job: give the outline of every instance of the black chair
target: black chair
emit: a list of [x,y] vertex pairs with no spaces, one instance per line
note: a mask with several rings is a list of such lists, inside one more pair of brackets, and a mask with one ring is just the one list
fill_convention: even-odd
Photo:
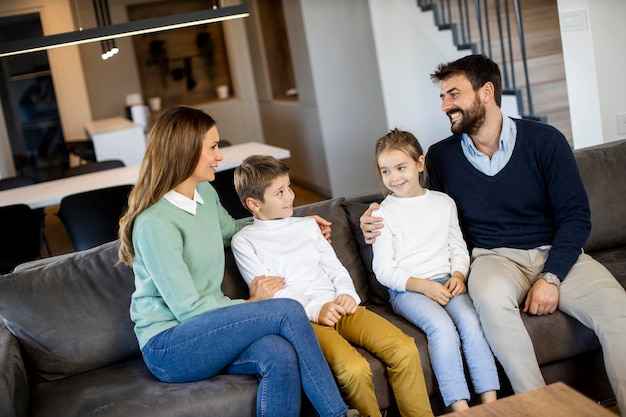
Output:
[[12,205],[0,207],[0,225],[3,235],[0,241],[0,274],[10,273],[18,264],[37,259],[40,255],[42,236],[42,222],[40,214],[35,211],[25,204],[16,204]]
[[133,185],[122,185],[65,196],[61,201],[58,216],[65,227],[75,249],[79,251],[95,247],[118,238],[119,220],[127,206],[128,197]]
[[108,160],[104,161],[92,162],[86,164],[73,167],[69,168],[64,172],[64,176],[67,177],[85,174],[95,172],[116,168],[124,167],[126,165],[120,160]]
[[[31,185],[35,184],[35,180],[31,177],[27,176],[16,176],[10,177],[0,178],[0,191],[5,190]],[[32,210],[40,217],[41,227],[41,242],[45,251],[47,257],[51,254],[47,240],[43,231],[45,226],[45,208],[39,208]]]
[[95,151],[93,143],[91,139],[67,141],[66,140],[65,144],[68,154],[72,154],[78,157],[81,162],[85,162],[89,163],[98,161],[97,160],[95,155]]

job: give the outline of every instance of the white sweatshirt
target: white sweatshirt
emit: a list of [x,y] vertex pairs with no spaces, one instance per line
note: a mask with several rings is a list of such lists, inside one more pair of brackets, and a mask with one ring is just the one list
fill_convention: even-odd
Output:
[[400,198],[388,195],[381,204],[380,209],[374,212],[372,216],[383,217],[384,226],[373,245],[373,270],[379,282],[389,288],[399,291],[406,291],[406,283],[410,277],[429,279],[458,271],[467,276],[470,260],[468,250],[460,229],[456,206],[453,200],[446,194],[426,189],[423,195],[410,198]]
[[308,218],[291,217],[283,219],[266,221],[255,219],[253,224],[242,229],[232,238],[231,245],[239,269],[245,281],[250,284],[255,277],[260,275],[285,277],[285,288],[277,292],[274,298],[290,298],[298,301],[303,305],[310,320],[317,323],[320,310],[325,303],[333,301],[341,294],[350,295],[358,305],[361,301],[356,291],[352,280],[348,272],[338,259],[331,245],[326,241],[314,219]]

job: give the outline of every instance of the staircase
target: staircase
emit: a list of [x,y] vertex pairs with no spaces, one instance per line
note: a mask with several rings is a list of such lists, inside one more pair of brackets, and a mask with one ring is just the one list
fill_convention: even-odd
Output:
[[571,126],[556,0],[416,0],[422,11],[432,11],[436,25],[441,30],[451,30],[456,47],[469,53],[482,53],[490,57],[499,64],[502,73],[504,93],[516,95],[519,111],[522,117],[542,120],[556,127],[572,142]]

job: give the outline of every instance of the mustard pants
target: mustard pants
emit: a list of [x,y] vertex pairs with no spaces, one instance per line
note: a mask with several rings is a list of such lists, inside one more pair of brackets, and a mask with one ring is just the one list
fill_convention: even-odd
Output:
[[401,417],[412,417],[433,416],[425,382],[419,353],[413,339],[408,336],[390,322],[360,305],[354,314],[342,317],[335,327],[312,323],[324,355],[338,382],[339,388],[350,408],[356,408],[361,415],[373,417],[382,416],[375,394],[372,371],[367,361],[352,345],[366,349],[386,364],[389,383],[394,393]]

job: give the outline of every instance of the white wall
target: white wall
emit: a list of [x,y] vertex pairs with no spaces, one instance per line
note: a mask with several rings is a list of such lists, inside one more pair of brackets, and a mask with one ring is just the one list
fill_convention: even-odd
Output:
[[297,101],[273,100],[272,91],[259,20],[256,11],[257,0],[248,1],[251,15],[247,22],[249,39],[263,128],[263,133],[266,143],[289,149],[292,157],[285,161],[290,167],[294,182],[312,189],[323,195],[331,196],[331,187],[325,149],[323,142],[317,104],[311,71],[311,66],[306,33],[304,27],[300,1],[286,1],[283,5],[283,9],[292,62],[299,94]]
[[[439,87],[430,80],[430,75],[439,63],[451,61],[465,56],[468,52],[460,52],[454,47],[451,31],[440,31],[436,28],[432,12],[421,12],[413,0],[369,0],[370,7],[387,119],[387,131],[395,127],[412,132],[419,140],[425,151],[432,144],[450,135],[450,124],[448,119],[440,109]],[[370,151],[373,155],[373,142]]]
[[[282,2],[296,81],[299,93],[297,102],[273,100],[269,92],[267,70],[264,63],[262,39],[254,35],[255,62],[259,67],[255,72],[259,86],[260,105],[266,142],[291,149],[292,157],[289,162],[294,180],[328,196],[352,195],[377,188],[377,179],[372,157],[374,141],[387,129],[386,119],[368,3],[361,0],[291,0]],[[251,20],[251,30],[258,32],[257,24]]]
[[373,160],[373,146],[380,133],[385,133],[387,124],[374,40],[368,3],[361,0],[320,0],[314,1],[300,0],[311,63],[311,70],[330,182],[332,196],[350,195],[377,189],[378,182]]
[[[626,25],[622,22],[626,16],[626,2],[622,0],[604,0],[600,1],[580,0],[557,0],[561,24],[561,33],[573,136],[574,148],[581,148],[626,138],[618,133],[617,113],[626,113],[626,84],[624,80],[624,69],[626,65],[626,49],[623,44],[626,34]],[[570,27],[567,23],[576,15],[582,16],[581,27]]]

